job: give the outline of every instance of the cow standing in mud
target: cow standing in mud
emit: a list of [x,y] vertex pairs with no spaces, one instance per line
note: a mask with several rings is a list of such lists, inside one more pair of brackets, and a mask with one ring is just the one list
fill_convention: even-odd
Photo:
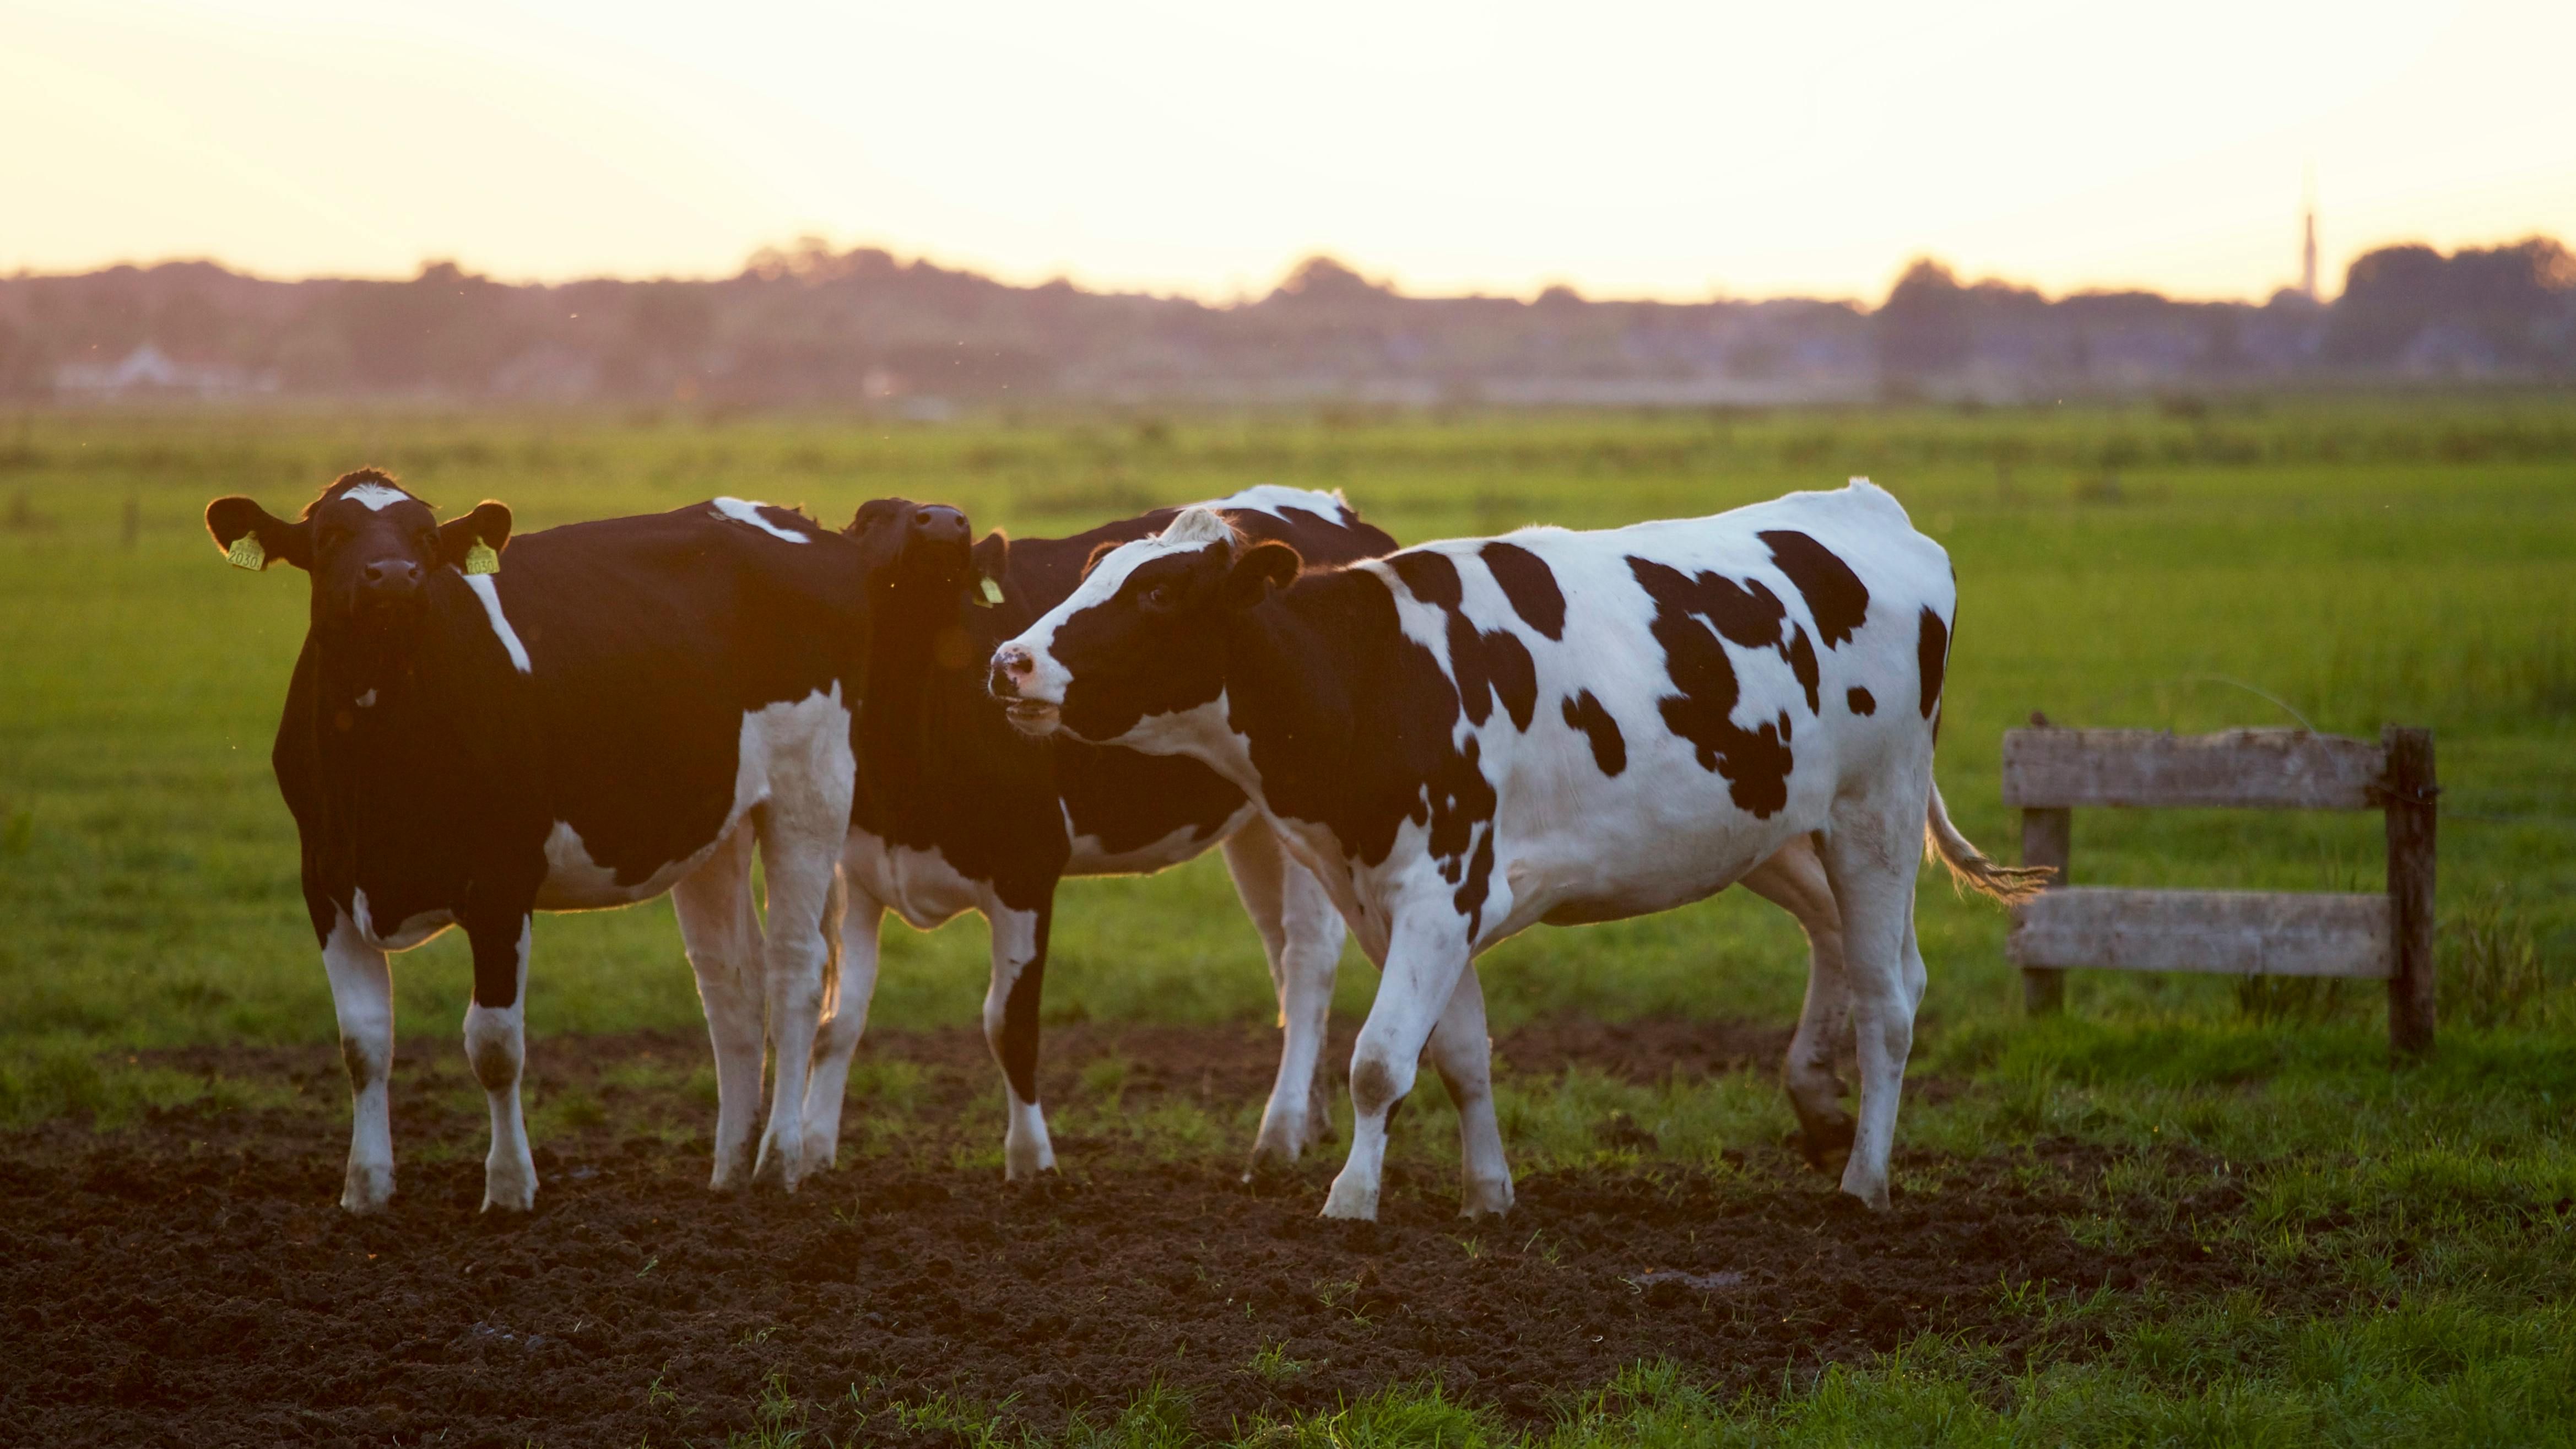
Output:
[[[717,1188],[754,1178],[792,1189],[813,1161],[802,1140],[801,1108],[830,946],[823,930],[851,801],[853,709],[862,691],[867,602],[862,548],[787,511],[727,498],[650,516],[577,524],[512,539],[510,510],[489,502],[446,524],[387,475],[370,469],[338,478],[291,523],[238,496],[212,502],[207,527],[235,564],[259,570],[280,559],[311,574],[310,622],[275,740],[272,766],[301,836],[303,894],[330,982],[353,1094],[353,1133],[341,1205],[356,1213],[383,1209],[395,1186],[387,1091],[395,1038],[388,957],[460,925],[472,946],[473,992],[464,1027],[466,1053],[492,1113],[484,1208],[530,1209],[537,1184],[519,1102],[533,912],[606,908],[673,893],[718,1058]],[[754,1160],[750,1136],[761,1093],[765,1014],[774,1042],[778,1092]],[[750,896],[750,850],[758,842],[769,908],[766,938]]]
[[[1157,536],[1116,549],[1067,599],[993,655],[990,686],[1025,730],[1202,759],[1256,799],[1291,851],[1319,876],[1384,977],[1351,1059],[1355,1141],[1323,1211],[1330,1217],[1375,1217],[1389,1112],[1412,1087],[1425,1048],[1459,1106],[1465,1214],[1507,1211],[1514,1197],[1491,1096],[1484,1005],[1473,956],[1532,924],[1602,921],[1670,909],[1766,870],[1819,949],[1789,1082],[1797,1097],[1799,1057],[1825,1062],[1847,1000],[1861,1077],[1858,1127],[1840,1176],[1843,1191],[1884,1208],[1899,1091],[1925,975],[1911,919],[1917,854],[1926,841],[1963,881],[2004,896],[2036,884],[1983,858],[1951,827],[1932,779],[1933,750],[1956,595],[1947,556],[1884,490],[1858,479],[1839,492],[1798,494],[1723,514],[1584,534],[1549,528],[1413,548],[1380,560],[1306,572],[1290,547],[1242,541],[1217,514],[1192,509]],[[1798,1100],[1813,1139],[1820,1106]]]
[[[1062,876],[1153,872],[1196,857],[1221,841],[1238,891],[1264,943],[1285,1027],[1279,1071],[1254,1148],[1255,1164],[1291,1162],[1330,1128],[1319,1073],[1334,976],[1345,933],[1340,913],[1310,874],[1287,857],[1242,790],[1194,759],[1023,738],[984,689],[984,666],[994,646],[1069,595],[1097,553],[1162,531],[1180,512],[1167,508],[1066,538],[1007,540],[998,532],[973,545],[966,515],[951,507],[884,498],[861,506],[847,531],[870,556],[894,560],[875,574],[868,695],[859,712],[857,782],[842,869],[848,892],[840,976],[818,1039],[806,1106],[806,1148],[818,1164],[831,1161],[852,1053],[864,1030],[885,911],[925,930],[970,909],[984,913],[990,929],[992,973],[982,1023],[1006,1082],[1006,1175],[1020,1179],[1055,1166],[1036,1083],[1040,1004],[1055,889]],[[1389,553],[1395,541],[1357,518],[1339,496],[1265,485],[1204,506],[1245,537],[1285,545],[1322,564]]]

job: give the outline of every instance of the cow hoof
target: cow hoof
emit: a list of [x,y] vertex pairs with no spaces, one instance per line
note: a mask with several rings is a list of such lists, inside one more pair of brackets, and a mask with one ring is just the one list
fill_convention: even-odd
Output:
[[348,1171],[339,1205],[344,1211],[358,1215],[372,1215],[386,1211],[394,1190],[393,1171],[389,1168],[361,1168],[353,1166]]
[[1514,1188],[1508,1177],[1488,1180],[1462,1179],[1461,1216],[1466,1219],[1507,1214],[1515,1202]]
[[482,1205],[482,1212],[528,1213],[532,1211],[536,1184],[531,1180],[524,1183],[487,1184],[487,1189]]
[[755,1165],[750,1184],[756,1189],[772,1189],[785,1193],[794,1193],[801,1176],[789,1166],[790,1158],[787,1153],[764,1151]]
[[1841,1189],[1842,1194],[1858,1202],[1872,1212],[1887,1212],[1891,1205],[1888,1191],[1884,1183],[1865,1189],[1846,1184]]
[[1056,1162],[1050,1141],[1042,1136],[1006,1140],[1005,1151],[1006,1181],[1019,1182],[1032,1180],[1041,1174],[1055,1170]]
[[1377,1219],[1378,1193],[1374,1186],[1364,1188],[1337,1178],[1320,1216],[1329,1219],[1373,1222]]

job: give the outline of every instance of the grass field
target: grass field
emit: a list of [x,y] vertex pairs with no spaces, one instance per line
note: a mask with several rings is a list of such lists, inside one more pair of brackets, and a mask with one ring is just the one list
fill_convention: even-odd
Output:
[[[240,490],[285,513],[340,470],[379,463],[449,511],[497,496],[526,529],[731,493],[802,505],[829,524],[886,493],[962,504],[978,524],[1039,535],[1263,481],[1335,488],[1405,542],[1544,521],[1583,526],[1704,512],[1865,473],[1894,490],[1957,563],[1962,599],[1939,768],[1949,805],[1971,837],[2009,857],[2016,832],[1997,799],[1998,734],[2037,708],[2061,724],[2210,728],[2287,722],[2370,736],[2386,721],[2433,727],[2442,775],[2443,1042],[2435,1063],[2392,1074],[2377,993],[2173,977],[2077,975],[2065,1021],[2022,1022],[1998,912],[1927,882],[1918,912],[1931,977],[1915,1063],[1960,1090],[1907,1105],[1900,1142],[1962,1157],[2066,1140],[2127,1153],[2120,1190],[2182,1205],[2220,1183],[2243,1205],[2203,1226],[2213,1248],[2262,1265],[2262,1285],[2215,1300],[2090,1300],[1999,1282],[2078,1326],[2031,1355],[1940,1336],[1739,1398],[1709,1396],[1684,1364],[1644,1365],[1614,1384],[1573,1384],[1555,1437],[1573,1443],[2535,1443],[2576,1426],[2576,1042],[2576,399],[2530,396],[2069,407],[1634,415],[996,418],[932,426],[840,419],[352,414],[26,415],[0,425],[0,1122],[22,1127],[70,1116],[104,1131],[154,1105],[275,1089],[180,1071],[151,1049],[328,1041],[333,1016],[296,890],[296,843],[265,758],[303,621],[302,577],[227,570],[198,522],[208,498]],[[1526,934],[1485,959],[1496,1028],[1567,1014],[1788,1021],[1803,979],[1795,927],[1767,905],[1732,895],[1645,921]],[[1265,1018],[1268,983],[1222,871],[1213,859],[1148,880],[1069,884],[1056,928],[1047,1010],[1055,1021],[1209,1023]],[[2076,821],[2077,878],[2092,883],[2372,890],[2381,870],[2378,817],[2092,812]],[[667,904],[541,921],[529,1010],[532,1058],[563,1033],[696,1029],[699,1012]],[[1778,1093],[1747,1079],[1657,1089],[1577,1076],[1507,1088],[1504,1127],[1521,1167],[1597,1156],[1594,1122],[1653,1119],[1665,1152],[1706,1164],[1788,1128]],[[969,1022],[984,991],[980,925],[921,935],[890,925],[875,1024],[900,1031]],[[1522,1433],[1428,1384],[1395,1385],[1335,1412],[1260,1428],[1283,1442],[1467,1442]],[[468,964],[452,938],[397,963],[406,1059],[453,1053]],[[1446,1162],[1444,1103],[1407,1116],[1406,1151]],[[796,1432],[777,1403],[743,1406],[743,1435]],[[1375,976],[1353,955],[1338,1006],[1363,1012]],[[1171,1429],[1147,1403],[1114,1433],[1151,1439]]]

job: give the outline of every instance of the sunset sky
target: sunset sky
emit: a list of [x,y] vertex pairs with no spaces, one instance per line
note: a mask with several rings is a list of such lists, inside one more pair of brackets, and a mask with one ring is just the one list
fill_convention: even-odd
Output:
[[61,270],[204,255],[268,275],[408,275],[432,257],[511,279],[732,274],[754,248],[809,233],[1029,280],[1224,298],[1267,290],[1298,256],[1325,250],[1411,291],[1528,293],[1562,280],[1594,296],[1878,296],[1915,255],[2057,291],[2138,284],[2188,296],[2260,296],[2294,279],[2301,190],[2314,177],[2329,291],[2358,251],[2401,238],[2453,245],[2576,232],[2576,3],[2176,0],[2150,7],[2063,4],[1466,4],[960,0],[899,6],[726,3],[0,0],[0,270]]

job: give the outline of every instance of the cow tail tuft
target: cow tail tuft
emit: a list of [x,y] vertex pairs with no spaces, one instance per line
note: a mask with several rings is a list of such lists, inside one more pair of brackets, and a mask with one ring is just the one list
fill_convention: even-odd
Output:
[[1972,890],[2007,904],[2023,901],[2041,892],[2057,872],[2050,866],[2004,866],[1983,853],[1955,827],[1948,815],[1936,781],[1929,792],[1926,825],[1926,856],[1938,860],[1950,873],[1956,890]]
[[832,874],[821,922],[825,954],[822,978],[822,992],[818,1021],[829,1021],[837,1013],[843,953],[842,932],[848,904],[848,889],[843,869],[836,863]]

